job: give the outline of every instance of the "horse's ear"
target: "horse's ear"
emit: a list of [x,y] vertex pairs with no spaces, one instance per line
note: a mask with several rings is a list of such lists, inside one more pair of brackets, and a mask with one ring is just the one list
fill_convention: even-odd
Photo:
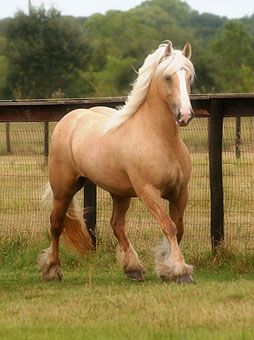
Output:
[[192,54],[192,48],[190,43],[188,42],[186,42],[182,52],[184,56],[188,59],[190,59]]
[[173,51],[172,41],[171,43],[171,41],[167,41],[168,44],[167,45],[165,51],[164,57],[167,57],[171,55]]

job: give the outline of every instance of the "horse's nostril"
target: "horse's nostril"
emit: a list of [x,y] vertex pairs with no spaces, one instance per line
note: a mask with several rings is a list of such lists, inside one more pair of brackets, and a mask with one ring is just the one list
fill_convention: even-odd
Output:
[[180,111],[177,115],[177,120],[180,121],[182,116]]

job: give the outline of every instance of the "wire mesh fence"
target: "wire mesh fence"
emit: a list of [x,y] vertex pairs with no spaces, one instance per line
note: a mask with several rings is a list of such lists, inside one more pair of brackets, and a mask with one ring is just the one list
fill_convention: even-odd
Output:
[[240,134],[237,133],[237,118],[230,118],[224,119],[223,144],[223,169],[224,191],[224,203],[225,207],[224,214],[225,234],[229,243],[238,245],[245,249],[250,250],[254,248],[254,160],[254,117],[245,118],[240,119]]
[[[34,238],[41,237],[49,227],[49,208],[42,204],[41,199],[43,188],[47,182],[47,158],[45,154],[45,123],[29,123],[0,123],[0,182],[1,186],[0,195],[0,238],[11,238],[21,234]],[[253,233],[254,229],[254,213],[253,209],[254,197],[254,117],[252,118],[241,118],[240,140],[235,118],[224,118],[223,158],[224,193],[225,209],[225,242],[243,249],[254,249]],[[185,217],[185,225],[184,246],[190,245],[202,249],[210,249],[210,202],[209,179],[208,130],[208,118],[200,118],[194,120],[189,126],[181,129],[181,134],[192,156],[193,168],[189,191],[189,199]],[[138,199],[133,199],[127,217],[127,228],[130,238],[137,247],[143,247],[154,246],[161,235],[159,227]],[[109,225],[111,214],[111,200],[109,194],[98,188],[97,214],[97,231],[98,243],[106,243],[111,244],[115,242]],[[55,123],[49,123],[49,140],[52,133]],[[79,192],[78,196],[82,205],[83,194]]]

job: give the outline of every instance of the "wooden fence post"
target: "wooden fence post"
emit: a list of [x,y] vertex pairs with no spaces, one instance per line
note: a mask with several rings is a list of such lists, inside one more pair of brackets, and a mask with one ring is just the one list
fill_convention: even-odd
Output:
[[7,154],[11,153],[11,148],[10,133],[10,122],[6,122],[6,152]]
[[236,158],[240,158],[241,154],[241,118],[239,114],[237,114],[236,119],[236,139],[235,150]]
[[209,143],[209,162],[210,180],[211,214],[211,239],[212,249],[215,253],[217,247],[224,239],[224,213],[223,190],[222,165],[222,149],[223,127],[223,115],[222,108],[219,101],[213,98],[211,102],[208,135]]
[[86,178],[84,186],[84,218],[86,225],[87,228],[91,237],[94,248],[96,248],[96,228],[97,208],[97,190],[96,185],[92,182]]
[[44,122],[44,155],[46,159],[48,158],[49,146],[49,124],[48,122]]

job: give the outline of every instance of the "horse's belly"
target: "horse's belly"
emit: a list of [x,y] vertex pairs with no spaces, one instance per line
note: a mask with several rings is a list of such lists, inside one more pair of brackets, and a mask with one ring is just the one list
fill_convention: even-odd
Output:
[[116,195],[126,197],[135,197],[137,196],[134,189],[130,186],[112,185],[107,185],[107,183],[103,182],[104,183],[97,182],[95,181],[94,183],[103,189],[114,195]]
[[83,176],[90,179],[92,181],[97,185],[103,189],[113,194],[124,196],[136,196],[135,192],[128,177],[124,172],[117,168],[111,169],[105,167],[105,164],[100,164],[97,162],[92,164],[89,162],[82,167],[81,171]]
[[122,163],[116,155],[116,151],[112,150],[112,145],[108,146],[107,143],[102,143],[102,141],[96,141],[91,137],[84,145],[80,150],[81,151],[75,153],[74,157],[78,172],[80,176],[85,177],[89,179],[102,188],[114,194],[135,196],[135,193],[133,189],[129,178],[125,170],[124,172]]

